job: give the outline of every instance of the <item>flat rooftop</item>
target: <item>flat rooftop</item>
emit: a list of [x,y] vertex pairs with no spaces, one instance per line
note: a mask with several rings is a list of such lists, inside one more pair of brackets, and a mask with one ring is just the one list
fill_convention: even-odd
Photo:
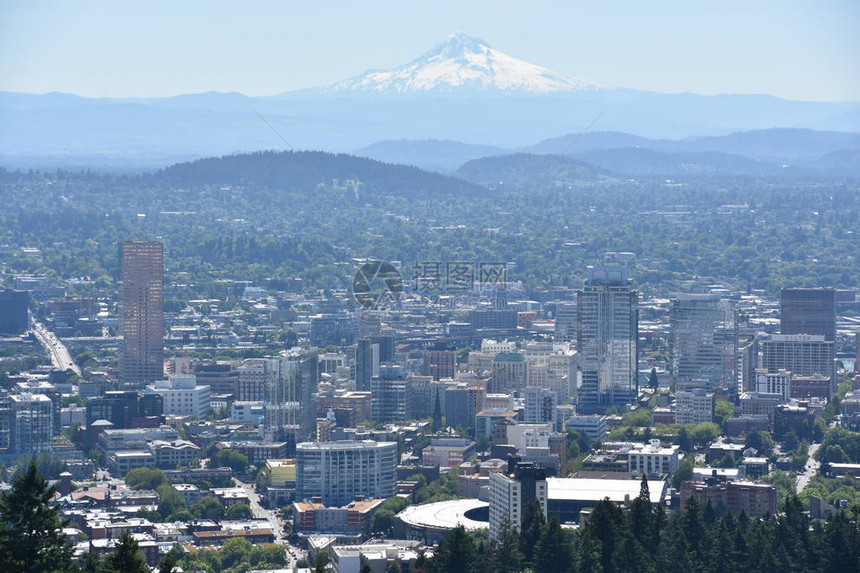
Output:
[[[547,478],[547,484],[548,496],[549,500],[591,501],[598,502],[605,498],[609,498],[613,502],[624,502],[626,495],[631,500],[639,496],[641,480],[635,479],[626,480],[582,478]],[[662,503],[668,482],[656,480],[647,480],[651,503]]]

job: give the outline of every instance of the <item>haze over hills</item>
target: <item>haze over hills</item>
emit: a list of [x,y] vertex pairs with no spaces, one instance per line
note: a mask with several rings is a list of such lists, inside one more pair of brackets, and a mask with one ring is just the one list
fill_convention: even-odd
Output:
[[[635,137],[675,140],[782,126],[816,128],[850,132],[860,131],[860,102],[797,102],[764,95],[727,95],[665,94],[618,88],[604,89],[589,81],[571,78],[504,54],[477,38],[456,34],[404,65],[385,71],[373,71],[325,86],[265,97],[249,97],[239,93],[184,94],[168,98],[85,98],[61,93],[35,94],[0,92],[0,164],[9,167],[158,167],[189,158],[284,147],[283,142],[256,113],[260,113],[294,148],[349,152],[385,140],[412,139],[454,140],[531,152],[559,153],[563,145],[550,150],[527,147],[564,133],[578,133],[598,118],[594,130],[632,134],[622,146],[636,146]],[[713,150],[734,153],[730,147]],[[670,146],[663,151],[680,151]],[[684,147],[687,151],[707,150]]]
[[[442,172],[452,172],[470,160],[518,153],[545,155],[564,155],[578,158],[615,173],[632,174],[724,173],[737,175],[794,174],[811,170],[833,170],[841,175],[853,174],[860,175],[852,159],[854,153],[860,151],[860,134],[844,132],[826,132],[803,129],[771,129],[732,133],[727,135],[676,140],[647,138],[619,132],[595,132],[583,134],[570,134],[545,140],[534,145],[515,149],[508,149],[449,141],[385,141],[357,150],[356,154],[380,160],[407,164]],[[798,169],[786,171],[786,164]]]

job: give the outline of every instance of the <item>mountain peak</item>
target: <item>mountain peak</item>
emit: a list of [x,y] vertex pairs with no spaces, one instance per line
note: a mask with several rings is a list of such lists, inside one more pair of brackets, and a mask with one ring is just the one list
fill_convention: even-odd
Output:
[[491,48],[484,40],[459,32],[455,32],[445,37],[445,38],[422,56],[423,57],[433,54],[448,57],[455,57],[463,54],[467,52],[480,53]]
[[346,80],[329,85],[325,90],[335,92],[352,91],[388,94],[487,91],[526,93],[542,93],[600,89],[596,84],[583,80],[567,77],[547,69],[515,58],[492,48],[484,40],[458,32],[449,35],[431,49],[412,61],[390,70],[373,70]]

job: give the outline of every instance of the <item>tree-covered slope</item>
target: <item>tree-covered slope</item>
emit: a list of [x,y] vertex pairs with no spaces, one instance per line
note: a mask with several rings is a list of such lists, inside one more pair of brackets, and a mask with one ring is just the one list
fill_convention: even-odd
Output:
[[610,179],[604,172],[582,161],[567,157],[548,155],[515,154],[495,157],[487,157],[467,162],[456,171],[456,175],[467,181],[492,188],[515,189],[523,189],[565,187],[585,182],[592,183]]
[[189,187],[208,185],[252,185],[294,191],[345,189],[357,194],[389,195],[411,197],[444,194],[463,196],[481,196],[487,191],[469,182],[408,166],[391,164],[356,156],[313,151],[305,152],[264,152],[208,158],[177,164],[162,170],[151,176],[151,180]]

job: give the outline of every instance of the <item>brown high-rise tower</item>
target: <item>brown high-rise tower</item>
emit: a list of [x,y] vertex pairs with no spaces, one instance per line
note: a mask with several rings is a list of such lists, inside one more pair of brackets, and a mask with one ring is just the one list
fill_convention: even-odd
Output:
[[123,350],[120,365],[121,383],[140,385],[162,379],[164,354],[163,343],[164,318],[163,313],[163,244],[152,241],[126,241],[120,245]]

